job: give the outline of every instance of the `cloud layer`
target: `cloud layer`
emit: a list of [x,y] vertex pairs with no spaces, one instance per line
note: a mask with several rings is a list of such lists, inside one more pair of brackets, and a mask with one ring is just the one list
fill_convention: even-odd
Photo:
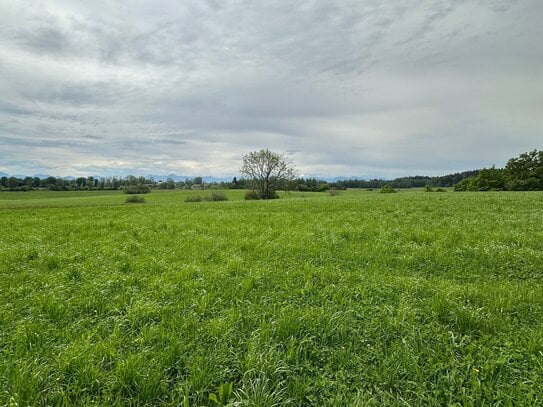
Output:
[[543,24],[543,4],[540,0],[419,1],[326,1],[294,2],[206,1],[78,2],[49,0],[0,2],[0,171],[23,174],[88,175],[171,173],[190,175],[236,175],[243,153],[264,147],[289,153],[303,175],[392,176],[419,174],[431,175],[504,163],[506,159],[526,150],[543,147]]

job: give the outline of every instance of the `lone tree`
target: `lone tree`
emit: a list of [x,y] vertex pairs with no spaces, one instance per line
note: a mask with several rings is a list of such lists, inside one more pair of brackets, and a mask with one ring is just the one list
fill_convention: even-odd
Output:
[[276,191],[288,181],[295,177],[295,169],[290,160],[285,157],[285,155],[272,152],[264,148],[263,150],[251,152],[243,156],[243,163],[239,171],[250,178],[251,186],[254,192],[255,198],[262,199],[273,199],[278,197]]

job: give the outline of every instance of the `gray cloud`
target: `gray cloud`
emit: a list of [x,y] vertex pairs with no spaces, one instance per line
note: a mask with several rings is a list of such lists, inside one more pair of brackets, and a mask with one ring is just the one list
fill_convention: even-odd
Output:
[[393,176],[412,174],[437,174],[504,163],[508,157],[541,146],[543,93],[543,31],[539,19],[543,12],[543,3],[536,0],[391,1],[293,2],[200,1],[182,2],[167,0],[129,5],[103,1],[83,3],[55,0],[44,3],[6,2],[0,4],[0,151],[0,171],[11,173],[51,172],[74,175],[127,173],[131,171],[201,175],[236,175],[241,155],[253,149],[268,148],[289,153],[304,175]]
[[64,36],[64,34],[56,29],[48,27],[40,28],[36,31],[29,34],[31,35],[23,36],[22,39],[29,48],[40,53],[63,53],[69,45],[69,39]]

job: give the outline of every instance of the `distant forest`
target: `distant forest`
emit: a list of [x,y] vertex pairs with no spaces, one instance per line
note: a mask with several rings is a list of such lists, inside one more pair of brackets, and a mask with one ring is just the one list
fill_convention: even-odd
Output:
[[[392,180],[376,179],[366,180],[354,179],[329,182],[313,178],[301,178],[285,181],[283,186],[284,190],[315,192],[333,189],[362,188],[380,188],[387,185],[393,188],[419,188],[427,186],[434,187],[453,187],[457,191],[518,190],[543,190],[543,151],[534,150],[510,159],[504,168],[486,168],[434,177],[422,176],[410,176],[397,178]],[[121,177],[80,177],[71,179],[50,176],[45,178],[33,177],[28,176],[23,178],[2,176],[0,180],[0,190],[7,191],[50,190],[58,191],[79,190],[139,190],[133,187],[143,186],[147,189],[243,189],[249,188],[249,181],[245,179],[237,179],[235,176],[231,182],[224,182],[204,183],[202,177],[197,177],[183,181],[175,181],[170,178],[165,181],[156,181],[150,178],[133,176]]]
[[[230,182],[203,183],[202,177],[197,177],[183,181],[175,181],[170,178],[165,181],[156,181],[150,178],[133,176],[121,177],[80,177],[72,179],[50,176],[45,178],[33,177],[28,176],[23,178],[2,176],[0,180],[0,190],[9,191],[49,190],[58,191],[81,190],[121,190],[137,185],[145,185],[151,189],[242,189],[249,188],[248,180],[235,178]],[[392,180],[376,179],[366,180],[354,179],[329,182],[313,178],[299,178],[285,182],[285,190],[315,192],[333,189],[362,188],[380,188],[385,185],[389,185],[394,188],[410,188],[423,187],[427,185],[438,187],[451,187],[467,177],[479,175],[479,170],[474,170],[437,177],[417,176],[396,178]]]

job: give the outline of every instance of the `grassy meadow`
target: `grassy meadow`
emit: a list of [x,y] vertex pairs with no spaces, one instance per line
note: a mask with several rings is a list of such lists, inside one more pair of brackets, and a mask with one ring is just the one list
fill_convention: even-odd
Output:
[[149,405],[180,406],[281,406],[285,405],[356,406],[523,406],[543,405],[543,192],[435,193],[405,191],[395,194],[350,190],[333,197],[325,193],[292,193],[272,201],[243,201],[243,191],[230,190],[228,202],[186,203],[186,196],[207,194],[201,191],[155,191],[145,196],[146,204],[125,204],[126,196],[117,191],[0,193],[0,405],[21,406]]

